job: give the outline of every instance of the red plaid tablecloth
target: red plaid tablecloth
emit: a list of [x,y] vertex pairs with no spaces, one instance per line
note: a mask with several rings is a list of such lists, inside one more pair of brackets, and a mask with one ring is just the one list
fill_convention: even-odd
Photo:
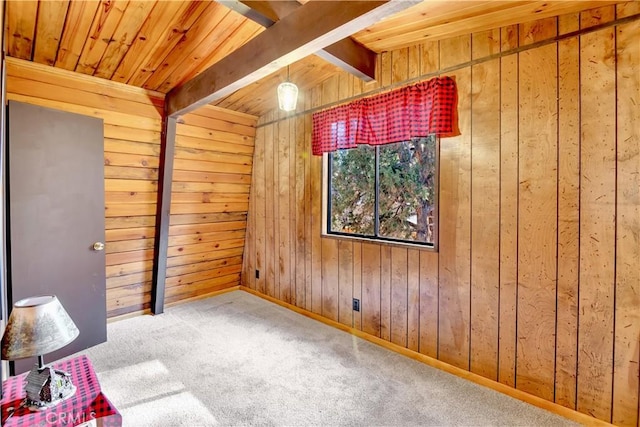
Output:
[[80,356],[75,358],[53,364],[53,368],[70,373],[73,383],[77,388],[74,396],[47,410],[34,412],[21,406],[25,396],[24,385],[26,373],[15,377],[11,377],[3,383],[3,399],[1,402],[1,427],[23,426],[34,427],[38,426],[57,427],[77,426],[95,420],[97,425],[108,427],[122,426],[122,418],[120,414],[103,393],[91,363],[86,356]]

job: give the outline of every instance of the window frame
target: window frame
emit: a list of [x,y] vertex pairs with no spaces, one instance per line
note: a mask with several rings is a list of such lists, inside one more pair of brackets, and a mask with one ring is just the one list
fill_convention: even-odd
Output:
[[[433,226],[433,243],[428,243],[384,237],[334,231],[330,231],[330,200],[329,193],[331,186],[330,182],[331,176],[331,167],[329,159],[329,153],[323,153],[322,158],[322,225],[321,236],[341,240],[346,240],[357,241],[365,243],[376,243],[393,246],[402,247],[415,248],[427,251],[438,252],[439,242],[439,212],[440,190],[440,137],[434,135],[435,141],[435,168],[434,187],[436,193],[434,203]],[[376,202],[375,211],[375,223],[374,230],[379,231],[378,204]],[[378,146],[375,146],[376,152],[375,158],[376,164],[376,173],[378,173],[379,167],[379,163]],[[379,180],[376,180],[375,186],[376,198],[378,197],[379,187]]]

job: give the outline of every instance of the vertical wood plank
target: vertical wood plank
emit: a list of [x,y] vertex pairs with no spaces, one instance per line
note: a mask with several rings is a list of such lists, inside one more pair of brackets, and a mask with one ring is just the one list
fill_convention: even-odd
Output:
[[[362,303],[362,243],[358,242],[353,242],[353,298],[358,300]],[[358,330],[362,330],[362,305],[359,312],[353,311],[353,327]]]
[[279,299],[290,304],[292,300],[290,247],[292,243],[290,240],[290,226],[292,219],[290,216],[290,179],[292,175],[290,173],[290,120],[281,120],[278,124],[278,157],[277,161],[278,165],[278,173],[277,177],[278,185],[278,196],[277,200],[278,208],[278,225],[279,229],[278,238],[278,291]]
[[[313,235],[313,220],[314,216],[312,200],[314,197],[312,190],[312,180],[313,182],[312,168],[313,156],[311,154],[311,115],[304,115],[304,149],[303,153],[304,157],[304,202],[305,220],[304,224],[305,246],[305,293],[306,297],[305,302],[305,309],[315,312],[312,302],[313,290],[313,275],[314,271],[312,261],[313,244],[314,240]],[[306,93],[310,97],[310,91]]]
[[352,75],[346,72],[342,72],[339,74],[338,89],[338,100],[342,100],[350,97],[353,91],[353,80]]
[[[322,314],[322,211],[322,156],[310,156],[309,174],[311,201],[311,302],[311,310],[317,314]],[[322,86],[316,86],[311,91],[309,98],[310,108],[315,108],[322,105]],[[311,117],[307,116],[305,126],[307,130],[311,129]],[[311,136],[309,136],[308,147],[311,141]]]
[[464,63],[471,60],[471,34],[467,35],[463,35],[443,40],[440,41],[440,56],[439,61],[440,65],[440,69],[444,69]]
[[[572,38],[558,42],[558,81],[559,85],[558,114],[558,145],[558,246],[557,265],[558,271],[556,361],[555,399],[558,404],[575,409],[576,399],[577,348],[577,311],[579,256],[579,191],[580,127],[578,38]],[[561,20],[563,30],[568,29],[571,21],[577,25],[577,21]]]
[[438,358],[438,327],[439,323],[438,314],[438,283],[439,279],[438,270],[438,252],[420,251],[420,304],[419,313],[420,321],[419,334],[420,338],[419,347],[419,352],[434,358]]
[[[241,279],[241,284],[255,290],[255,276],[254,272],[256,263],[255,262],[255,255],[256,251],[255,246],[255,225],[256,207],[255,198],[256,186],[252,184],[256,183],[256,171],[255,166],[252,166],[250,191],[249,196],[249,209],[247,215],[245,242],[243,256],[243,263]],[[254,148],[254,157],[253,162],[255,162],[256,153]]]
[[407,347],[408,316],[408,253],[406,248],[398,247],[391,247],[391,271],[390,290],[391,296],[390,313],[390,336],[391,342],[403,347]]
[[639,383],[640,349],[640,270],[637,265],[640,258],[640,157],[640,84],[638,69],[640,62],[640,50],[637,46],[640,38],[640,22],[636,21],[617,28],[617,126],[617,187],[616,280],[614,384],[613,393],[613,411],[612,424],[630,426],[638,424],[639,399],[640,387]]
[[503,52],[519,47],[519,31],[517,23],[512,25],[506,26],[501,28],[501,52]]
[[351,85],[352,91],[351,96],[356,96],[361,94],[363,89],[363,84],[364,82],[360,79],[352,75],[351,76],[351,81],[352,79]]
[[339,278],[338,241],[334,239],[322,238],[322,315],[330,320],[338,321],[339,293]]
[[380,87],[387,87],[391,85],[392,81],[392,64],[392,52],[383,52],[377,56],[380,58],[380,71],[379,75],[378,80],[380,80]]
[[[275,121],[272,126],[273,128],[272,149],[273,179],[271,183],[273,202],[273,223],[274,227],[273,234],[274,247],[273,262],[273,281],[272,296],[276,298],[280,298],[280,288],[281,258],[280,253],[281,249],[280,236],[281,231],[280,224],[280,172],[279,170],[280,166],[281,150],[282,142],[280,138],[280,127],[281,121]],[[279,109],[272,111],[274,121],[278,119],[282,113]]]
[[501,58],[501,95],[500,148],[500,276],[499,339],[499,372],[498,381],[515,388],[516,346],[517,339],[516,324],[518,259],[517,258],[518,226],[518,66],[518,58],[516,54]]
[[640,2],[635,2],[629,1],[631,2],[627,2],[621,3],[616,5],[615,15],[617,19],[632,16],[640,13]]
[[434,72],[440,69],[439,60],[440,62],[439,41],[427,41],[420,45],[420,71],[421,75],[429,74]]
[[265,127],[265,156],[264,160],[265,164],[265,232],[265,291],[267,295],[275,297],[276,287],[275,281],[276,277],[275,267],[277,256],[277,247],[275,239],[275,232],[277,223],[274,209],[276,204],[275,191],[274,150],[277,150],[277,142],[275,139],[275,124],[270,124]]
[[[338,321],[339,298],[338,257],[338,240],[332,239],[322,238],[322,315],[332,320]],[[338,100],[339,92],[339,75],[335,75],[322,82],[322,104],[325,105]],[[323,205],[320,209],[324,209]],[[327,185],[323,182],[322,185]],[[320,202],[322,205],[322,198]]]
[[557,196],[557,49],[554,44],[536,49],[522,52],[519,59],[519,90],[520,100],[519,123],[518,274],[517,330],[518,334],[516,380],[517,388],[548,400],[553,400],[554,384],[556,305]]
[[[458,105],[460,136],[441,139],[439,218],[439,314],[439,359],[462,369],[469,369],[470,301],[470,256],[471,178],[470,174],[471,164],[470,136],[471,132],[471,69],[467,68],[450,74],[456,79],[459,100]],[[441,62],[442,68],[470,60],[470,37],[459,37],[454,39],[456,43],[441,43],[441,52],[454,52],[450,58],[441,53]]]
[[[351,327],[353,326],[353,318],[352,301],[354,288],[353,279],[353,270],[354,266],[353,253],[353,242],[349,241],[338,241],[338,279],[337,312],[337,321]],[[352,86],[353,82],[352,75],[342,71],[339,75],[336,100],[348,98],[351,94],[353,90]]]
[[[473,66],[472,71],[473,106],[472,111],[472,157],[471,189],[472,193],[471,222],[471,328],[470,343],[471,353],[470,368],[472,372],[494,380],[498,379],[498,353],[499,281],[500,177],[500,60],[496,59]],[[483,55],[499,48],[499,37],[494,34],[487,37],[486,43],[474,43],[474,52],[479,46],[478,55]]]
[[419,351],[420,331],[420,251],[415,249],[409,249],[407,255],[407,284],[408,288],[407,297],[407,348],[414,351]]
[[381,317],[380,313],[381,301],[381,246],[369,243],[362,243],[362,299],[361,303],[362,319],[362,330],[366,333],[380,337],[381,335]]
[[311,276],[312,283],[311,288],[311,308],[314,313],[318,314],[322,314],[322,257],[321,220],[322,216],[321,211],[321,195],[322,157],[318,156],[310,156],[311,162],[310,166],[311,188],[311,205],[312,213],[311,217],[312,221],[311,234],[312,251]]
[[472,33],[472,59],[476,59],[483,58],[496,53],[499,53],[501,48],[501,32],[499,28],[490,30]]
[[296,123],[295,118],[289,118],[289,135],[288,139],[289,147],[289,186],[288,190],[289,196],[289,211],[288,215],[289,221],[289,265],[290,273],[289,288],[290,298],[289,300],[292,305],[298,305],[297,300],[297,264],[296,264],[299,242],[297,238],[297,208],[296,199],[297,177],[301,174],[298,174],[296,169],[297,163],[297,152]]
[[266,131],[266,127],[260,127],[256,129],[256,137],[254,161],[253,165],[255,180],[252,184],[255,189],[255,210],[256,214],[255,227],[255,242],[256,250],[255,269],[259,271],[259,277],[255,282],[255,287],[258,292],[265,294],[266,267],[265,263],[266,257],[266,214],[265,173],[265,159]]
[[574,13],[570,14],[562,15],[558,17],[558,35],[566,34],[575,31],[579,30],[580,25],[579,18],[579,13]]
[[[285,286],[288,297],[288,302],[293,305],[296,305],[296,265],[295,267],[297,242],[296,235],[296,146],[295,123],[295,119],[291,117],[286,120],[287,124],[288,135],[285,142],[288,146],[288,169],[287,178],[288,184],[285,191],[288,204],[288,212],[286,213],[288,233],[286,239],[288,241],[285,250],[288,261],[286,265],[288,268],[288,282]],[[281,211],[281,218],[284,216]]]
[[392,302],[391,291],[391,275],[392,267],[391,265],[392,259],[390,246],[383,245],[380,250],[381,254],[380,255],[380,337],[388,341],[391,341],[391,306]]
[[338,101],[339,97],[339,75],[338,74],[332,76],[325,80],[322,84],[322,105],[326,105]]
[[578,358],[578,393],[577,410],[605,421],[611,421],[612,392],[614,305],[616,176],[615,153],[615,123],[616,107],[614,49],[615,33],[613,29],[607,29],[581,36],[580,44],[581,106],[581,128],[580,249],[580,276]]
[[294,269],[295,267],[296,297],[295,302],[297,307],[307,308],[306,301],[306,252],[308,243],[307,236],[305,232],[307,219],[307,214],[305,210],[306,202],[305,188],[307,176],[305,173],[305,166],[307,154],[305,144],[305,120],[303,116],[298,116],[292,126],[295,133],[295,193],[294,197],[295,209],[295,235],[296,247]]
[[[248,211],[246,238],[247,243],[245,247],[244,257],[248,260],[246,263],[246,267],[243,272],[243,275],[246,281],[246,286],[255,290],[256,285],[255,282],[255,273],[254,273],[256,262],[256,241],[255,237],[256,221],[255,196],[255,188],[252,181],[250,200],[251,209]],[[254,177],[252,169],[252,179]]]
[[[311,307],[313,312],[317,314],[321,314],[323,301],[322,288],[322,241],[321,237],[322,227],[321,221],[322,221],[322,157],[310,155],[310,173],[309,177],[311,197],[311,218],[312,222],[311,229],[312,255],[311,271],[312,287],[312,293]],[[322,96],[321,87],[317,86],[311,92],[311,107],[319,107],[322,103]],[[306,129],[311,129],[311,118],[308,116]]]
[[592,8],[582,12],[580,12],[580,28],[585,29],[603,24],[609,22],[613,21],[615,19],[616,9],[616,5],[607,5],[596,8]]
[[534,21],[530,21],[519,24],[519,45],[524,46],[555,37],[557,33],[557,17],[550,17]]
[[410,79],[417,78],[420,74],[421,69],[420,68],[420,61],[421,45],[415,45],[408,48],[408,74],[407,78]]
[[352,308],[353,288],[353,271],[354,267],[353,250],[353,242],[342,240],[338,242],[338,249],[339,253],[338,260],[339,261],[338,272],[338,321],[343,324],[352,327],[353,325],[353,312]]
[[392,68],[391,75],[391,84],[396,83],[403,82],[407,80],[409,71],[408,68],[409,65],[408,60],[408,48],[402,48],[391,52],[391,64]]

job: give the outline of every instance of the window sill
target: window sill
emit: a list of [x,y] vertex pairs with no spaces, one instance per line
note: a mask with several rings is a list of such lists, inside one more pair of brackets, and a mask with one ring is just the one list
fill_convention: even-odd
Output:
[[408,242],[401,242],[384,240],[372,238],[367,238],[356,236],[351,236],[339,234],[335,234],[323,232],[320,237],[325,238],[346,241],[352,241],[356,242],[374,244],[383,246],[400,247],[411,249],[416,249],[429,252],[438,252],[437,245],[431,246]]

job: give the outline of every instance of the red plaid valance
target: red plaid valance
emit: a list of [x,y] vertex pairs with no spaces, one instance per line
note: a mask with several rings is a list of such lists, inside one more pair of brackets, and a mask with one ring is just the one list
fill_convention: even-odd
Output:
[[379,145],[404,141],[433,134],[444,136],[454,134],[456,127],[456,106],[457,96],[455,82],[451,77],[442,77],[359,100],[322,111],[313,114],[312,150],[314,155],[320,155],[340,149],[353,148],[358,144]]

